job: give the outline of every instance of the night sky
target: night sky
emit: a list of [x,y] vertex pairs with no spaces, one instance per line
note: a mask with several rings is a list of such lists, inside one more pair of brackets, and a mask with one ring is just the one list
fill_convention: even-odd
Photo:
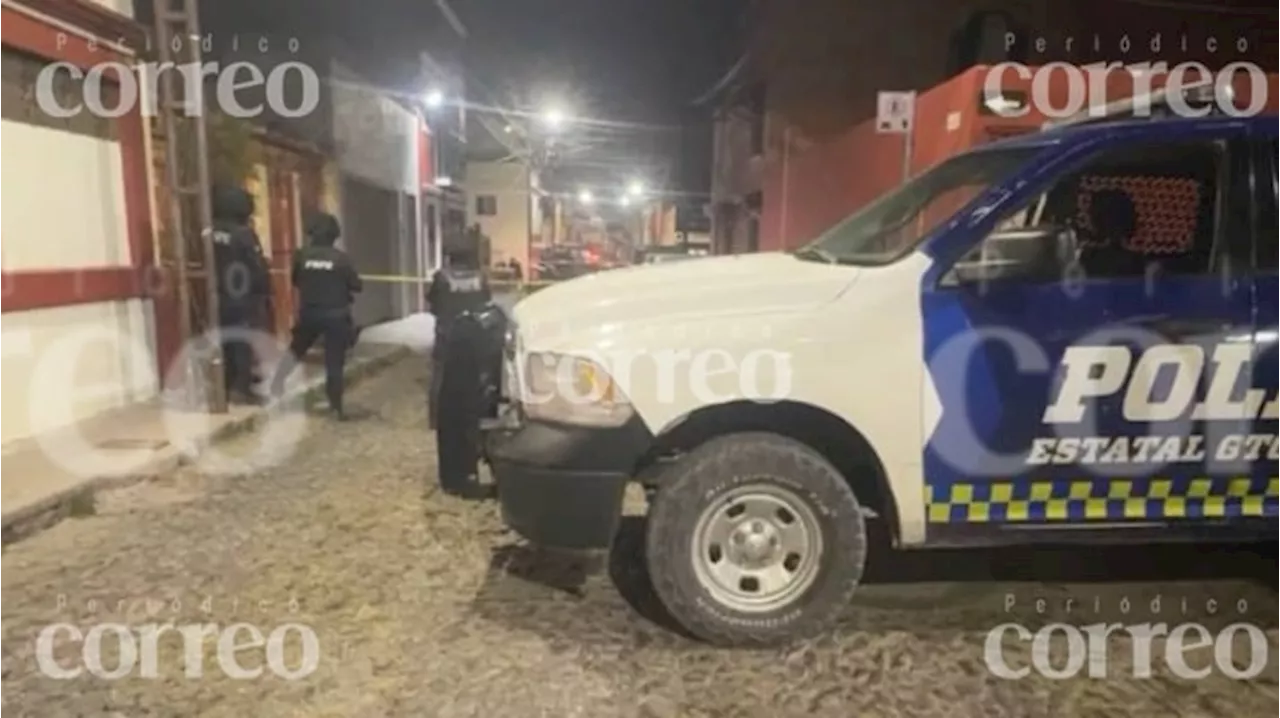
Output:
[[563,101],[575,113],[632,127],[590,126],[578,130],[594,149],[581,155],[578,170],[586,182],[603,183],[632,172],[631,163],[641,175],[650,160],[667,161],[672,174],[670,189],[699,192],[708,190],[710,154],[709,111],[691,109],[690,102],[708,89],[734,61],[731,27],[742,6],[741,0],[453,0],[452,5],[470,29],[468,72],[505,99],[523,95],[525,102]]
[[[745,0],[447,0],[450,7],[466,27],[465,64],[469,101],[533,109],[551,100],[564,103],[566,111],[626,126],[593,127],[580,135],[593,149],[580,156],[584,176],[610,174],[610,167],[656,159],[671,163],[673,190],[706,191],[709,180],[709,111],[693,109],[689,104],[715,82],[735,60],[731,29]],[[418,53],[451,34],[433,0],[216,0],[218,16],[235,15],[234,25],[266,27],[303,38],[326,36],[336,38],[369,79],[405,92],[420,92]]]
[[594,114],[635,122],[664,123],[677,119],[680,108],[711,84],[728,67],[725,25],[733,21],[733,9],[741,3],[730,0],[453,0],[452,5],[472,32],[472,70],[492,83],[502,78],[537,90],[541,85],[562,86],[571,93],[580,94]]

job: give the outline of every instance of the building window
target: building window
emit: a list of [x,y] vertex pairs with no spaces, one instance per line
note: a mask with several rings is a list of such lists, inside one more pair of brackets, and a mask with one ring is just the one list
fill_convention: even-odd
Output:
[[475,201],[475,212],[477,216],[495,216],[497,213],[497,199],[495,195],[477,195]]

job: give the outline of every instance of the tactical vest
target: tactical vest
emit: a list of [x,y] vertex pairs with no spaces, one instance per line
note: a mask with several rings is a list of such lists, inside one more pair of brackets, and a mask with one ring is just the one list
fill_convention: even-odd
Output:
[[435,310],[439,331],[446,331],[456,318],[465,312],[476,310],[484,306],[487,300],[484,288],[484,280],[481,272],[472,270],[445,269],[441,277],[445,284],[445,290],[441,295],[441,306]]
[[262,293],[264,278],[259,276],[260,270],[250,253],[255,250],[254,239],[250,236],[243,236],[249,232],[248,228],[223,222],[215,222],[213,227],[207,231],[213,244],[218,290],[223,307],[244,305],[253,301],[258,294]]

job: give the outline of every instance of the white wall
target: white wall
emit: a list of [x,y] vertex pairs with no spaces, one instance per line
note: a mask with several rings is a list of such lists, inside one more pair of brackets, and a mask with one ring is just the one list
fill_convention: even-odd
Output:
[[[0,419],[0,444],[69,424],[112,408],[155,397],[159,386],[156,364],[154,318],[150,299],[132,299],[3,313],[0,317]],[[0,195],[0,263],[5,271],[25,271],[129,266],[133,260],[129,244],[122,157],[118,142],[6,120],[0,122],[0,182],[5,190]],[[134,16],[134,0],[93,0],[104,8],[130,17]]]
[[[472,162],[467,165],[466,187],[468,204],[468,225],[478,224],[491,241],[491,262],[504,261],[513,257],[528,271],[528,248],[531,201],[527,168],[520,163]],[[495,196],[497,204],[497,213],[493,216],[479,216],[476,212],[476,198],[484,195]]]
[[[105,410],[155,396],[158,388],[151,300],[134,299],[3,313],[0,317],[0,343],[3,349],[3,368],[0,372],[0,443],[90,417]],[[129,266],[132,260],[128,237],[121,153],[117,142],[7,120],[0,123],[4,139],[0,146],[0,263],[5,271],[62,270]]]
[[333,107],[334,138],[337,145],[337,161],[341,171],[383,188],[416,195],[416,134],[417,122],[414,114],[367,83],[339,63],[333,63],[330,84]]
[[125,207],[121,151],[117,142],[11,121],[0,121],[4,141],[0,145],[0,181],[4,189],[0,196],[0,263],[6,271],[53,269],[63,267],[102,267],[128,265],[131,261]]
[[158,391],[153,318],[150,300],[127,300],[4,313],[0,327],[3,351],[0,391],[3,420],[0,424],[0,442],[7,442],[78,421],[115,407],[152,398]]

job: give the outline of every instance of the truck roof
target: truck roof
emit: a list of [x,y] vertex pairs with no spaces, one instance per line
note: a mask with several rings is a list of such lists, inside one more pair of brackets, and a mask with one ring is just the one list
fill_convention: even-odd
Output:
[[1174,117],[1103,119],[1059,126],[1042,131],[1024,134],[997,141],[981,147],[978,151],[996,150],[1021,147],[1028,148],[1039,148],[1088,142],[1098,138],[1130,135],[1149,137],[1174,137],[1206,131],[1214,131],[1229,127],[1254,128],[1269,128],[1273,135],[1277,129],[1277,117],[1273,115],[1260,115],[1248,117],[1235,117],[1227,115],[1213,115],[1205,117],[1191,118]]

